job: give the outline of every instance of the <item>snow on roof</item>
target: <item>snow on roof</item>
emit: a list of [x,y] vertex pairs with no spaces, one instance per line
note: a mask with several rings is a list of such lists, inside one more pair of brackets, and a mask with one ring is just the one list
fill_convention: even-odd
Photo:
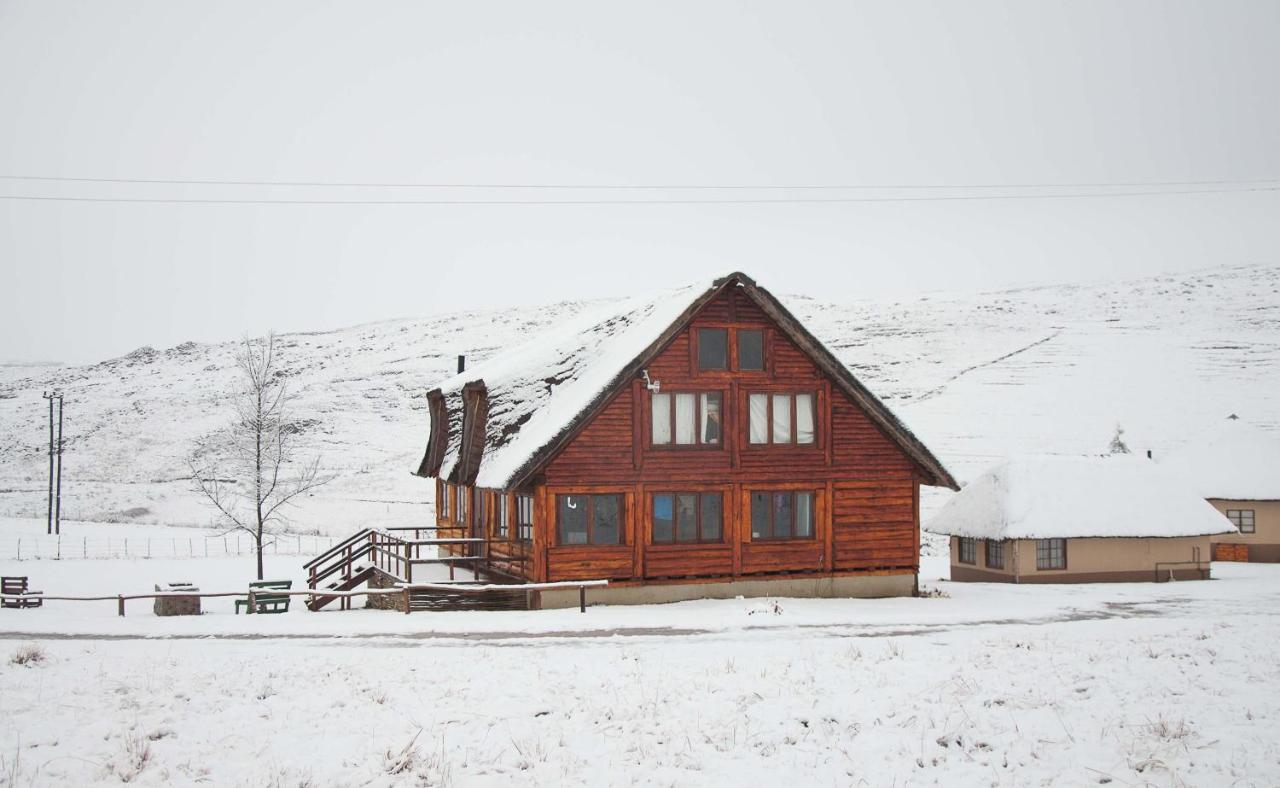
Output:
[[1202,497],[1233,500],[1280,500],[1280,438],[1262,431],[1255,426],[1239,419],[1228,419],[1222,424],[1163,457],[1157,454],[1157,462]]
[[523,466],[610,385],[624,367],[643,352],[700,297],[714,286],[710,279],[681,287],[653,292],[602,305],[578,315],[563,324],[443,382],[439,387],[446,398],[450,419],[449,442],[441,468],[447,473],[458,460],[461,441],[460,424],[463,387],[469,381],[484,380],[489,406],[483,458],[475,484],[479,487],[506,488]]
[[1123,456],[1085,457],[1027,456],[1005,459],[964,486],[926,525],[926,530],[940,534],[987,539],[1109,537],[1176,537],[1235,532],[1229,521],[1202,498],[1184,486],[1149,459]]

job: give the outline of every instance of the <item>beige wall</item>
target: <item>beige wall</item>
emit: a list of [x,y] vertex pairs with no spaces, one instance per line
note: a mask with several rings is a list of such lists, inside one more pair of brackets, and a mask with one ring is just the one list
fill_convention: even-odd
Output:
[[[984,540],[977,540],[977,560],[975,564],[959,563],[959,538],[951,537],[952,578],[956,580],[1004,582],[1062,582],[1153,581],[1158,567],[1164,579],[1172,569],[1176,579],[1192,579],[1207,574],[1211,553],[1209,536],[1164,538],[1076,538],[1066,540],[1066,570],[1037,570],[1036,565],[1036,540],[1006,540],[1004,569],[987,567]],[[1171,563],[1186,564],[1178,567],[1162,566]],[[1189,563],[1199,560],[1198,566]]]
[[1251,534],[1235,533],[1216,535],[1212,538],[1213,543],[1245,544],[1250,546],[1250,561],[1280,561],[1280,501],[1234,501],[1219,499],[1209,499],[1209,503],[1225,515],[1228,509],[1255,510],[1255,532]]

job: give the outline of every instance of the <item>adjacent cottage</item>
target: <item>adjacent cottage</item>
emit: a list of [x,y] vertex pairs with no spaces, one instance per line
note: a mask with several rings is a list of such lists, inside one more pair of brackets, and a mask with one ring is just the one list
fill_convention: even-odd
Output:
[[1174,481],[1149,460],[1129,457],[1082,457],[1036,456],[1010,459],[996,465],[963,487],[929,522],[926,530],[950,536],[951,580],[962,581],[1029,583],[1066,583],[1208,579],[1210,570],[1210,538],[1234,530],[1215,509]]
[[1213,537],[1214,560],[1265,562],[1280,562],[1280,438],[1265,433],[1232,416],[1210,435],[1202,437],[1163,458],[1156,459],[1229,519],[1234,528],[1227,533]]
[[[474,540],[442,548],[460,556],[482,553],[486,572],[500,579],[535,582],[608,578],[610,586],[590,591],[591,600],[616,604],[744,595],[885,596],[913,594],[919,564],[919,485],[956,486],[950,474],[919,440],[770,293],[739,272],[709,283],[670,290],[603,306],[449,379],[426,395],[432,426],[418,475],[436,480],[437,524],[440,537]],[[576,605],[577,596],[550,590],[535,595],[534,606]]]

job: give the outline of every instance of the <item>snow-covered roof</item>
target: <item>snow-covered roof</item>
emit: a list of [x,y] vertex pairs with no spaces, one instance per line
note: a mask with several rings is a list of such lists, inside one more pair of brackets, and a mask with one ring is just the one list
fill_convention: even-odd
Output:
[[1224,516],[1149,459],[1124,456],[1082,457],[1054,456],[1024,456],[1003,460],[964,486],[925,526],[928,531],[947,535],[988,539],[1107,537],[1176,537],[1227,533],[1235,530]]
[[[568,319],[562,324],[442,382],[437,391],[444,398],[449,424],[439,475],[449,479],[458,466],[464,448],[463,413],[466,387],[483,383],[487,404],[484,443],[474,484],[479,487],[507,489],[518,484],[549,451],[621,385],[638,374],[638,367],[648,361],[702,306],[728,286],[742,285],[791,337],[809,345],[819,364],[832,373],[839,385],[865,407],[872,418],[924,469],[928,483],[955,487],[952,477],[895,415],[864,388],[774,297],[743,274],[735,273],[725,277],[639,295],[600,305]],[[431,446],[418,475],[430,476]]]
[[1219,425],[1165,456],[1157,455],[1156,459],[1161,465],[1204,498],[1235,500],[1280,500],[1280,437],[1266,433],[1243,420],[1227,419]]

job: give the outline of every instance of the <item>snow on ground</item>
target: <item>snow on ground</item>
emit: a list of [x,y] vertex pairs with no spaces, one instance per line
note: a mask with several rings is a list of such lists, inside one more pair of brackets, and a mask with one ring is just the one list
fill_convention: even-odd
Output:
[[[110,784],[325,785],[687,784],[972,785],[1276,785],[1280,780],[1280,664],[1273,652],[1280,630],[1280,566],[1215,563],[1213,582],[1069,586],[1023,586],[949,583],[944,559],[927,559],[921,582],[944,597],[878,600],[731,600],[541,612],[400,613],[372,610],[308,612],[299,605],[283,616],[235,616],[229,600],[210,600],[199,618],[157,618],[139,601],[120,619],[111,603],[49,602],[43,609],[0,612],[0,781],[18,785]],[[189,580],[206,589],[243,587],[253,569],[247,558],[112,561],[0,561],[0,574],[22,572],[47,591],[117,592],[148,588],[156,580]],[[267,574],[302,581],[301,558],[272,556]],[[19,666],[10,659],[34,649],[42,658]]]

